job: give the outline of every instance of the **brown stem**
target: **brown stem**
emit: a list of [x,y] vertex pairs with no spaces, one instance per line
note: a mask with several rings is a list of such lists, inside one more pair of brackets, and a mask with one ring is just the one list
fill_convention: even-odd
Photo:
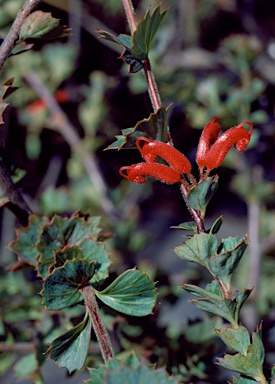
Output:
[[16,19],[15,19],[11,28],[0,48],[0,70],[9,56],[9,55],[14,47],[19,37],[20,31],[20,30],[26,19],[33,9],[39,2],[41,0],[26,0],[25,4],[24,5],[18,13]]
[[27,81],[37,94],[44,102],[51,114],[52,123],[67,142],[73,150],[75,150],[80,156],[84,167],[97,193],[101,197],[99,201],[104,212],[108,215],[109,219],[115,223],[117,220],[117,212],[112,202],[108,197],[108,193],[107,188],[96,163],[96,161],[92,155],[86,151],[81,142],[80,138],[76,132],[75,127],[71,124],[66,115],[61,108],[54,97],[34,72],[28,72],[25,76],[26,81]]
[[112,347],[109,335],[100,315],[99,309],[93,289],[90,285],[83,288],[83,291],[85,302],[90,314],[94,331],[98,340],[100,347],[102,356],[105,363],[110,359],[115,357]]
[[159,93],[157,85],[152,71],[151,72],[151,68],[149,60],[147,60],[144,65],[144,68],[143,68],[148,85],[148,90],[151,101],[155,112],[162,106],[162,104]]
[[35,343],[29,342],[21,342],[13,344],[8,344],[4,342],[0,342],[0,352],[30,352],[35,351],[36,347],[35,348]]
[[199,211],[196,210],[189,206],[191,205],[188,204],[187,197],[188,191],[185,185],[181,183],[180,187],[182,194],[188,209],[196,224],[197,228],[197,232],[198,234],[203,233],[205,232],[204,221],[201,216]]

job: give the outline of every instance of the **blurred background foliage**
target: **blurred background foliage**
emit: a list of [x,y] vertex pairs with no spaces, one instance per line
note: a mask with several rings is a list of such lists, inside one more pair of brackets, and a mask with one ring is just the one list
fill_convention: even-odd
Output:
[[[118,58],[121,53],[119,46],[98,38],[97,28],[118,34],[129,32],[120,0],[50,0],[41,2],[39,9],[48,12],[72,29],[72,35],[57,41],[34,41],[34,49],[8,59],[1,73],[1,83],[12,76],[18,90],[6,99],[11,104],[4,114],[5,124],[1,126],[0,155],[11,173],[21,177],[17,184],[35,213],[46,214],[69,214],[78,209],[102,216],[103,225],[113,236],[109,241],[112,263],[110,279],[135,264],[141,269],[150,271],[151,277],[158,281],[159,303],[153,316],[139,319],[123,317],[102,308],[118,354],[131,349],[159,366],[165,365],[184,382],[205,383],[219,383],[229,377],[215,365],[215,358],[223,354],[224,348],[211,329],[219,319],[206,317],[187,302],[188,296],[177,287],[183,283],[206,284],[208,278],[197,266],[193,267],[178,259],[171,249],[182,241],[182,233],[168,227],[190,220],[177,187],[150,181],[143,185],[133,185],[119,176],[119,167],[141,161],[136,150],[105,151],[122,129],[134,126],[138,120],[148,117],[152,110],[143,73],[128,74],[128,67]],[[247,119],[255,125],[252,143],[244,155],[232,150],[219,170],[219,188],[209,208],[207,222],[209,226],[221,214],[225,215],[221,236],[250,234],[250,247],[235,279],[238,290],[257,283],[252,305],[244,311],[244,320],[253,330],[260,319],[264,319],[264,337],[267,353],[267,366],[274,365],[275,335],[274,259],[275,255],[275,123],[274,114],[275,92],[275,4],[273,0],[163,0],[161,8],[170,7],[163,21],[150,56],[151,64],[165,107],[173,102],[170,114],[170,128],[175,147],[182,151],[194,164],[198,139],[202,128],[213,116],[218,115],[224,130]],[[21,379],[31,375],[18,360],[19,347],[11,352],[5,349],[7,344],[24,345],[32,374],[43,361],[34,357],[34,349],[45,352],[47,342],[66,329],[82,314],[75,309],[66,312],[63,317],[43,311],[39,296],[40,282],[31,270],[9,272],[5,270],[16,257],[5,248],[14,238],[14,230],[19,225],[7,208],[1,207],[0,347],[1,353],[0,374],[5,375],[17,363],[15,372]],[[27,80],[29,73],[35,74],[55,97],[81,140],[81,148],[73,148],[61,133],[57,123]],[[18,0],[0,0],[0,35],[5,35],[24,1]],[[97,166],[104,188],[100,189],[97,182],[85,167],[84,151]],[[136,21],[143,17],[149,5],[156,7],[158,1],[135,0]],[[97,351],[92,349],[89,366],[98,365]],[[106,202],[112,207],[110,216],[104,209]]]

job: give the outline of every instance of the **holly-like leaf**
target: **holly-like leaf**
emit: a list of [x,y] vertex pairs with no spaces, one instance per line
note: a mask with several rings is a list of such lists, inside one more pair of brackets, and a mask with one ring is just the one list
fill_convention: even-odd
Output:
[[16,230],[16,240],[15,240],[9,244],[9,249],[17,254],[18,259],[33,266],[36,266],[39,253],[35,246],[35,245],[38,240],[38,236],[42,229],[43,225],[49,223],[49,219],[46,217],[41,217],[34,215],[29,215],[29,222],[28,227],[24,227]]
[[35,11],[28,16],[21,28],[19,38],[20,42],[29,39],[49,39],[61,37],[69,35],[69,31],[68,27],[59,24],[59,20],[52,17],[50,13],[39,11]]
[[247,238],[230,237],[223,240],[219,249],[221,252],[218,254],[211,257],[208,262],[210,271],[221,280],[227,287],[230,291],[231,285],[231,278],[233,272],[236,268],[243,255],[248,244]]
[[187,196],[187,200],[190,206],[196,210],[200,211],[203,218],[204,218],[206,211],[207,206],[217,189],[218,185],[218,176],[216,175],[212,177],[208,177],[206,181],[201,181],[198,185],[193,187],[189,192]]
[[2,124],[4,123],[3,118],[3,114],[8,105],[9,104],[4,101],[4,97],[5,97],[7,92],[12,85],[14,80],[13,78],[9,78],[11,79],[7,79],[1,86],[0,84],[0,124]]
[[134,269],[123,272],[113,283],[112,283],[103,291],[100,292],[95,289],[95,293],[98,298],[107,305],[116,310],[123,313],[134,316],[144,316],[150,314],[152,312],[157,296],[154,282],[150,280],[147,274]]
[[232,356],[230,355],[225,355],[224,358],[218,358],[218,363],[225,368],[239,373],[255,380],[258,382],[266,382],[263,373],[263,364],[265,352],[261,337],[261,325],[252,335],[252,344],[248,347],[246,356],[239,353]]
[[218,242],[216,236],[214,235],[204,233],[202,234],[197,234],[183,244],[174,248],[175,253],[180,257],[188,261],[198,263],[208,268],[208,260],[212,255],[216,254],[218,246]]
[[44,278],[48,275],[48,270],[54,263],[54,255],[57,250],[62,250],[66,245],[74,244],[79,246],[82,241],[89,236],[92,231],[92,224],[79,217],[63,218],[58,216],[54,216],[50,224],[44,225],[43,230],[39,237],[39,240],[36,247],[40,255],[38,259],[38,270],[41,277]]
[[247,349],[250,344],[250,336],[248,331],[245,327],[241,326],[240,326],[236,329],[231,326],[227,326],[226,328],[218,329],[214,329],[214,330],[219,336],[227,346],[240,353],[241,355],[246,356],[247,354]]
[[133,44],[131,48],[131,51],[134,57],[139,60],[148,60],[148,54],[152,45],[154,38],[162,20],[168,9],[161,12],[160,9],[160,4],[152,11],[154,12],[150,13],[150,7],[147,11],[143,19],[138,23],[137,28],[133,35]]
[[84,366],[88,352],[90,343],[91,331],[91,321],[90,317],[87,312],[82,322],[73,328],[59,336],[55,339],[51,343],[47,353],[49,353],[49,357],[55,361],[59,367],[65,367],[71,372],[75,370],[80,370]]
[[129,128],[122,130],[122,135],[116,135],[116,141],[106,148],[106,150],[111,149],[117,149],[117,150],[129,148],[136,148],[136,142],[137,138],[143,136],[147,137],[151,139],[165,142],[167,130],[169,109],[170,107],[169,105],[168,108],[161,107],[155,112],[150,114],[148,118],[138,122],[134,128]]
[[110,359],[106,364],[102,365],[98,368],[97,369],[93,368],[89,370],[90,374],[90,379],[89,379],[84,383],[87,384],[102,384],[104,379],[105,375],[106,372],[116,370],[123,366],[131,367],[135,367],[140,363],[140,359],[132,352],[123,362],[121,362],[115,359]]
[[81,259],[76,259],[71,261],[67,260],[64,266],[55,269],[45,280],[41,294],[43,298],[43,302],[48,310],[60,310],[71,306],[77,303],[81,296],[80,289],[87,285],[94,274],[95,268],[94,264]]
[[107,372],[103,382],[103,384],[119,384],[124,383],[139,384],[143,383],[158,384],[179,384],[179,382],[176,378],[168,377],[167,373],[164,369],[152,370],[144,364],[134,368],[127,367],[123,367],[118,370],[115,370]]

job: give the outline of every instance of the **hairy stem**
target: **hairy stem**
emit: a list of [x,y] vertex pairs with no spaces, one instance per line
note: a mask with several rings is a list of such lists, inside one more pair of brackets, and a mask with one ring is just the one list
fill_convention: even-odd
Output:
[[90,285],[83,288],[83,292],[86,306],[88,310],[91,317],[93,328],[99,343],[101,351],[102,356],[105,363],[110,359],[115,357],[111,343],[109,335],[101,317],[95,295],[92,287]]
[[26,19],[33,9],[39,2],[41,0],[26,0],[26,2],[18,13],[16,18],[8,34],[5,39],[0,48],[0,70],[9,56],[9,55],[16,44],[17,41],[19,37],[20,31],[20,30]]

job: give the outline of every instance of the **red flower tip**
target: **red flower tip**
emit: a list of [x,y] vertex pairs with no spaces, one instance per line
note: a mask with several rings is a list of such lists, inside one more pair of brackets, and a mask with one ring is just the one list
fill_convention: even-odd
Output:
[[142,184],[146,182],[146,176],[154,178],[160,181],[169,184],[173,184],[181,181],[181,176],[179,172],[172,168],[168,166],[160,164],[154,163],[148,163],[144,162],[142,163],[138,163],[131,166],[127,166],[121,167],[119,171],[120,175],[126,178],[130,181],[135,182],[139,184]]
[[155,163],[157,157],[159,157],[166,161],[174,170],[181,174],[189,174],[192,167],[190,161],[179,151],[170,145],[166,143],[154,140],[149,139],[145,137],[139,137],[136,141],[136,145],[145,161],[148,162]]
[[210,121],[204,128],[200,138],[197,150],[196,161],[199,167],[204,167],[204,161],[205,157],[209,151],[210,150],[210,146],[218,139],[218,135],[220,130],[220,126],[218,117],[214,116]]

